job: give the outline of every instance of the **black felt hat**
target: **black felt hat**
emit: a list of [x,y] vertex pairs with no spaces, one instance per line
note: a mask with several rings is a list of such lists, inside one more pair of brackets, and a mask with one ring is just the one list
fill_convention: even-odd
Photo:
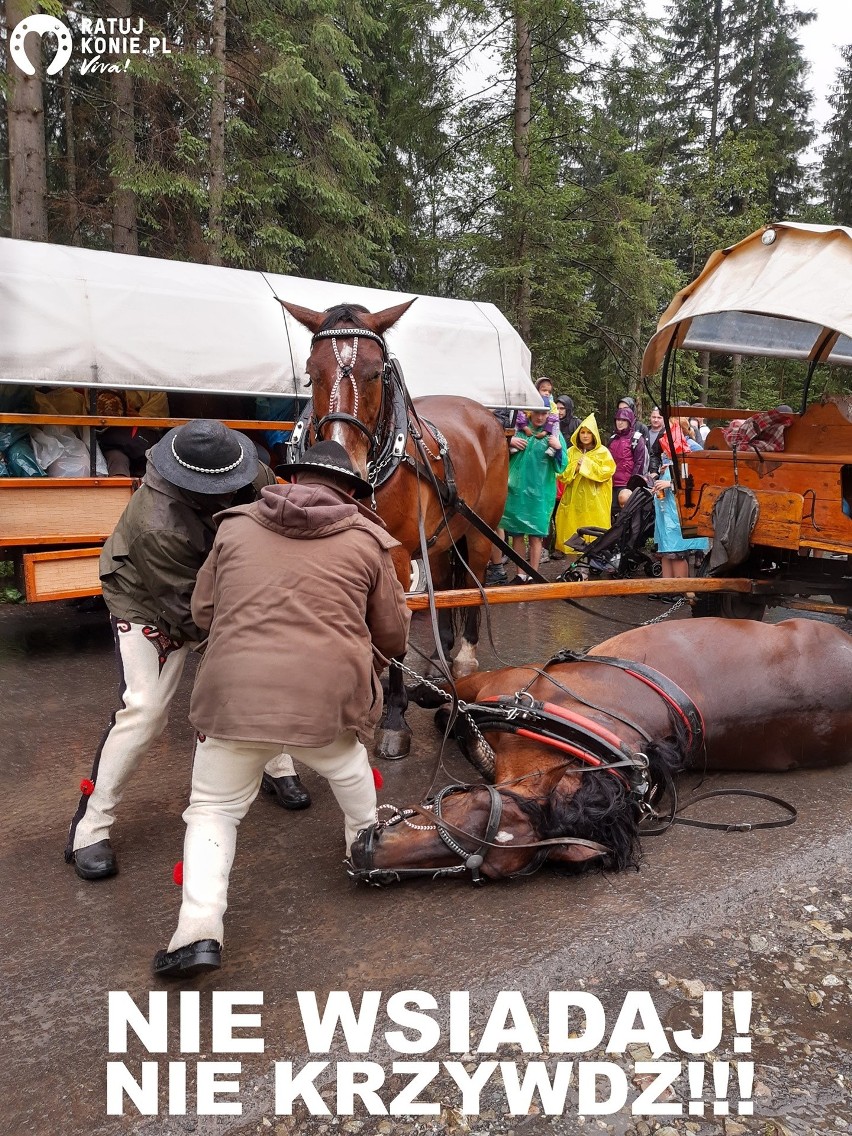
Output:
[[289,478],[294,474],[309,472],[326,474],[347,489],[352,489],[356,498],[365,498],[371,495],[373,491],[371,484],[357,473],[347,452],[338,442],[329,440],[318,442],[307,450],[299,462],[283,464],[277,467],[275,472],[285,478]]
[[257,475],[258,467],[257,452],[253,443],[243,434],[229,428],[218,421],[199,419],[171,430],[150,450],[148,455],[156,471],[169,482],[191,492],[213,495],[234,492],[252,482]]

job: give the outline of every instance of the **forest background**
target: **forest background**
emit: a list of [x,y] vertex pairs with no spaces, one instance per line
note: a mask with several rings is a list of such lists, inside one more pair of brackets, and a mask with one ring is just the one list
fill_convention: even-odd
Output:
[[[642,0],[387,0],[71,0],[6,0],[3,5],[0,233],[15,237],[495,302],[532,348],[534,375],[546,374],[585,411],[608,415],[627,391],[650,404],[638,381],[642,348],[674,292],[698,272],[709,254],[775,219],[852,224],[852,44],[845,46],[830,91],[831,116],[818,147],[800,31],[814,16],[795,0],[671,0],[662,19],[650,19]],[[37,36],[27,39],[36,74],[30,78],[6,59],[8,31],[34,10],[64,19],[78,37],[82,18],[144,19],[146,34],[164,37],[170,54],[134,55],[111,74],[87,66],[77,53],[59,74],[48,76]],[[730,406],[796,405],[803,369],[787,362],[706,357],[687,358],[681,372],[681,397]]]

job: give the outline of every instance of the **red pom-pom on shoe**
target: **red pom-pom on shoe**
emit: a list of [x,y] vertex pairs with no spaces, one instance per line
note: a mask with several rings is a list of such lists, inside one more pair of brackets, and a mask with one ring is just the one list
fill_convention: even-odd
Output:
[[179,861],[174,865],[173,872],[173,881],[175,885],[182,886],[183,882],[183,862]]
[[376,768],[372,768],[372,771],[374,782],[375,787],[377,791],[382,789],[384,784],[382,775],[380,771]]
[[94,791],[95,786],[93,780],[85,778],[80,781],[80,790],[83,795],[87,796],[91,795]]

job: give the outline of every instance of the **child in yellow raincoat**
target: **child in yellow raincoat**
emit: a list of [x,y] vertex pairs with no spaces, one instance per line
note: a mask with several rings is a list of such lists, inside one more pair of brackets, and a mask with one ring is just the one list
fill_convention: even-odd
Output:
[[[557,479],[565,487],[555,518],[556,536],[555,547],[564,552],[576,551],[566,542],[582,527],[598,527],[607,530],[611,524],[612,478],[616,465],[607,447],[602,444],[595,417],[592,413],[582,421],[572,436],[568,463]],[[587,537],[588,542],[594,537]]]

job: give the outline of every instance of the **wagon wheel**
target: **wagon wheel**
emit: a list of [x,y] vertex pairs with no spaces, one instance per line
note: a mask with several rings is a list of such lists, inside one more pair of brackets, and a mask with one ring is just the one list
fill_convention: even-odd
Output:
[[[692,606],[692,617],[704,617],[711,616],[735,619],[748,619],[759,621],[763,619],[767,606],[766,602],[752,596],[731,592],[733,593],[698,593]],[[709,555],[706,555],[699,569],[698,577],[709,577]]]

